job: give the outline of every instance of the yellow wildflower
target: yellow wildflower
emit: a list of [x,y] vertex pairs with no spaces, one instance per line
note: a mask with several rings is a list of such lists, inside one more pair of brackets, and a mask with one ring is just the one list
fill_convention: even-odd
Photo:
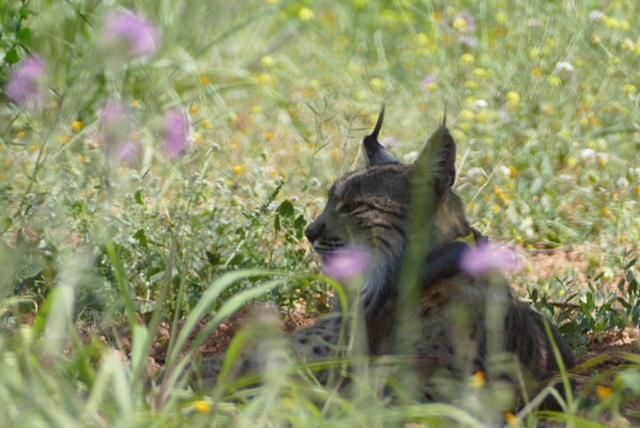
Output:
[[269,68],[275,65],[275,61],[273,57],[269,55],[266,55],[262,57],[260,61],[262,66],[266,68]]
[[521,425],[518,417],[514,414],[508,411],[505,415],[505,420],[508,426],[512,428],[515,428]]
[[477,90],[479,87],[479,83],[474,80],[469,80],[465,82],[464,86],[468,89],[473,90]]
[[602,124],[602,123],[598,116],[592,115],[588,118],[588,125],[594,128],[599,128]]
[[193,403],[193,408],[197,413],[202,414],[210,414],[213,408],[213,404],[211,402],[204,400],[198,400]]
[[190,107],[190,111],[192,115],[197,115],[200,113],[201,109],[201,108],[198,104],[194,104]]
[[599,44],[601,43],[601,39],[597,34],[593,34],[591,37],[591,42],[594,44]]
[[504,12],[500,11],[495,15],[495,19],[498,24],[504,25],[506,24],[508,19],[506,14]]
[[374,78],[369,81],[369,83],[370,87],[375,91],[379,91],[383,90],[385,86],[385,82],[382,80],[378,78]]
[[237,165],[235,165],[232,170],[233,174],[237,176],[243,175],[246,171],[247,169],[245,165],[239,164]]
[[635,44],[631,39],[627,38],[622,42],[622,45],[623,49],[631,51],[634,51],[636,48]]
[[200,145],[204,143],[205,141],[203,135],[199,132],[195,132],[194,135],[194,142],[198,145]]
[[452,25],[455,30],[462,32],[466,31],[468,27],[467,22],[466,20],[461,17],[457,17],[453,22]]
[[599,384],[596,388],[596,394],[598,398],[602,401],[604,401],[608,399],[612,396],[614,391],[611,387],[600,385]]
[[424,47],[429,46],[429,42],[430,42],[428,35],[422,32],[416,35],[416,43],[420,46]]
[[80,120],[76,120],[72,122],[71,127],[74,132],[78,132],[82,130],[84,127],[84,123]]
[[636,194],[640,195],[640,185],[638,185],[635,190],[636,192]]
[[487,380],[486,378],[486,374],[482,371],[476,371],[471,377],[471,385],[475,388],[481,388],[485,385]]
[[208,86],[212,83],[210,78],[208,76],[204,75],[199,77],[199,83],[203,86]]
[[466,53],[462,55],[460,60],[462,64],[466,65],[470,65],[474,63],[475,61],[475,56],[469,53]]
[[202,121],[202,127],[206,129],[211,129],[212,127],[212,126],[211,122],[207,119],[206,119]]
[[554,75],[550,75],[547,79],[548,83],[552,86],[556,87],[561,85],[562,83],[562,81],[558,76]]
[[303,21],[309,21],[314,18],[314,12],[310,9],[306,7],[302,7],[298,13],[298,15],[299,19]]
[[628,31],[630,28],[630,23],[625,19],[624,19],[619,22],[620,29],[623,31]]
[[267,131],[264,133],[264,137],[267,142],[272,142],[275,136],[275,135],[273,131]]
[[21,130],[16,133],[16,138],[20,140],[25,140],[23,139],[27,136],[26,135],[25,131]]
[[544,75],[544,71],[542,67],[538,66],[537,66],[532,70],[532,74],[534,78],[539,78],[543,76]]
[[531,48],[529,51],[529,55],[530,59],[537,59],[540,55],[541,52],[539,48]]
[[467,121],[473,121],[475,117],[475,115],[472,110],[466,109],[464,109],[460,111],[460,113],[461,119]]
[[617,29],[621,26],[620,25],[619,21],[615,18],[614,18],[606,16],[602,19],[607,28],[612,29]]
[[518,107],[520,100],[520,96],[518,92],[514,91],[509,91],[506,95],[506,102],[508,106],[512,109],[516,109]]
[[490,75],[488,71],[482,68],[477,68],[473,70],[473,72],[474,76],[480,79],[486,79],[490,77]]
[[261,73],[256,76],[256,80],[260,85],[264,86],[268,86],[273,84],[274,82],[274,77],[267,73]]
[[476,114],[475,118],[478,123],[486,123],[492,120],[493,118],[493,112],[486,110],[481,110],[476,113]]
[[542,107],[542,111],[545,115],[550,116],[554,115],[555,113],[555,108],[550,104],[544,104]]
[[140,100],[136,99],[135,99],[131,102],[131,106],[135,109],[140,109],[142,108],[142,104]]
[[631,84],[627,84],[623,86],[624,94],[628,97],[632,97],[637,93],[637,89],[635,85]]

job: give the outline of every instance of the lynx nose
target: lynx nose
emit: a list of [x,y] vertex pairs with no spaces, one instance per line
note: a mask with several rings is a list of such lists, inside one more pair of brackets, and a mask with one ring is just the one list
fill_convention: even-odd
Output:
[[309,241],[309,242],[313,243],[322,233],[325,227],[324,223],[317,220],[307,226],[305,230],[305,235]]

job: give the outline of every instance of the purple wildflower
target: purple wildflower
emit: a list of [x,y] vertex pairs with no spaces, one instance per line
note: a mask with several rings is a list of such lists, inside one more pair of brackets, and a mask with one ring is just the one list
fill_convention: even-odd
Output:
[[26,108],[38,108],[43,105],[46,97],[45,84],[44,84],[47,71],[46,63],[39,56],[30,56],[19,63],[13,70],[6,88],[6,93],[8,97],[21,107]]
[[324,274],[333,278],[341,282],[346,282],[362,275],[369,266],[371,262],[369,253],[364,250],[359,248],[352,247],[337,250],[325,258],[322,269]]
[[153,56],[159,48],[161,40],[160,32],[153,24],[128,10],[113,13],[106,18],[103,33],[103,39],[109,44],[124,42],[128,48],[127,54],[132,57],[145,58]]
[[111,153],[111,157],[118,163],[123,164],[130,164],[136,162],[140,158],[141,154],[141,149],[139,145],[131,141],[124,141],[115,147],[115,150]]
[[111,99],[105,105],[102,112],[100,128],[102,133],[103,140],[109,145],[113,145],[129,138],[132,126],[130,116],[130,112],[127,106],[119,100]]
[[102,141],[105,147],[107,156],[118,163],[132,163],[138,159],[141,154],[140,146],[131,141],[131,135],[133,126],[131,114],[127,106],[119,100],[111,99],[106,103],[101,115],[100,132]]
[[458,39],[460,44],[470,49],[475,49],[478,47],[479,43],[476,37],[472,36],[462,36]]
[[421,82],[420,85],[422,89],[423,90],[428,92],[432,90],[437,84],[437,80],[438,82],[437,76],[433,74],[426,76]]
[[491,243],[474,248],[469,249],[463,256],[461,262],[461,267],[464,271],[473,276],[482,276],[492,272],[499,271],[504,273],[518,270],[522,264],[522,256],[513,249],[506,246]]
[[166,157],[170,159],[175,159],[184,155],[188,150],[191,145],[190,124],[189,118],[186,112],[181,108],[176,108],[169,111],[165,114],[165,131],[164,142],[162,150]]

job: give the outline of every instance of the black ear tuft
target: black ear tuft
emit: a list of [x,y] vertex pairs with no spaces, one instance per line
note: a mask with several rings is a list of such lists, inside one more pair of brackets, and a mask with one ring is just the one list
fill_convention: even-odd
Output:
[[368,161],[368,166],[376,166],[388,164],[397,164],[400,162],[380,144],[378,140],[378,136],[384,120],[384,105],[382,108],[375,126],[371,134],[367,136],[363,139],[363,149]]

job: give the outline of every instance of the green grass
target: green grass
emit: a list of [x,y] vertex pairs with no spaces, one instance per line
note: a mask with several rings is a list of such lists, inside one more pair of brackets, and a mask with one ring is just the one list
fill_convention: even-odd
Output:
[[[381,136],[397,140],[392,149],[403,159],[412,159],[445,112],[458,146],[458,191],[475,226],[490,237],[532,249],[591,246],[585,281],[571,265],[556,277],[533,283],[525,274],[514,279],[525,296],[554,317],[579,352],[610,333],[638,323],[640,315],[636,260],[640,235],[639,101],[640,8],[635,0],[565,2],[447,1],[217,1],[160,2],[124,1],[112,7],[97,1],[0,1],[0,87],[5,88],[12,66],[33,52],[47,61],[48,102],[41,111],[22,110],[0,93],[0,321],[0,417],[9,426],[207,426],[213,424],[319,426],[395,426],[412,421],[434,426],[491,424],[502,417],[500,384],[478,389],[463,386],[450,404],[392,404],[378,398],[374,374],[348,398],[306,380],[274,375],[259,389],[192,392],[175,376],[184,360],[186,333],[177,331],[180,320],[193,327],[203,315],[210,322],[198,341],[247,302],[257,299],[275,302],[284,312],[303,305],[312,312],[328,310],[330,287],[315,275],[319,266],[301,231],[323,206],[326,192],[333,179],[362,164],[359,142],[370,129],[383,102],[388,114]],[[552,417],[577,426],[601,426],[624,417],[638,424],[640,361],[637,355],[625,355],[626,364],[593,372],[564,411]],[[101,39],[104,16],[122,6],[147,17],[162,31],[162,49],[147,61],[124,61],[109,54]],[[139,163],[127,166],[109,162],[99,141],[101,110],[110,96],[129,104],[135,119],[132,138],[143,149]],[[179,105],[190,111],[195,143],[184,157],[173,161],[160,154],[164,112]],[[144,370],[160,325],[172,331],[166,371],[148,384]],[[478,46],[472,49],[458,42],[461,36],[474,37]],[[457,18],[462,11],[474,17],[475,29]],[[531,426],[540,414],[527,411],[522,423]],[[597,387],[612,387],[612,395],[594,394]],[[597,8],[605,15],[593,20]]]

